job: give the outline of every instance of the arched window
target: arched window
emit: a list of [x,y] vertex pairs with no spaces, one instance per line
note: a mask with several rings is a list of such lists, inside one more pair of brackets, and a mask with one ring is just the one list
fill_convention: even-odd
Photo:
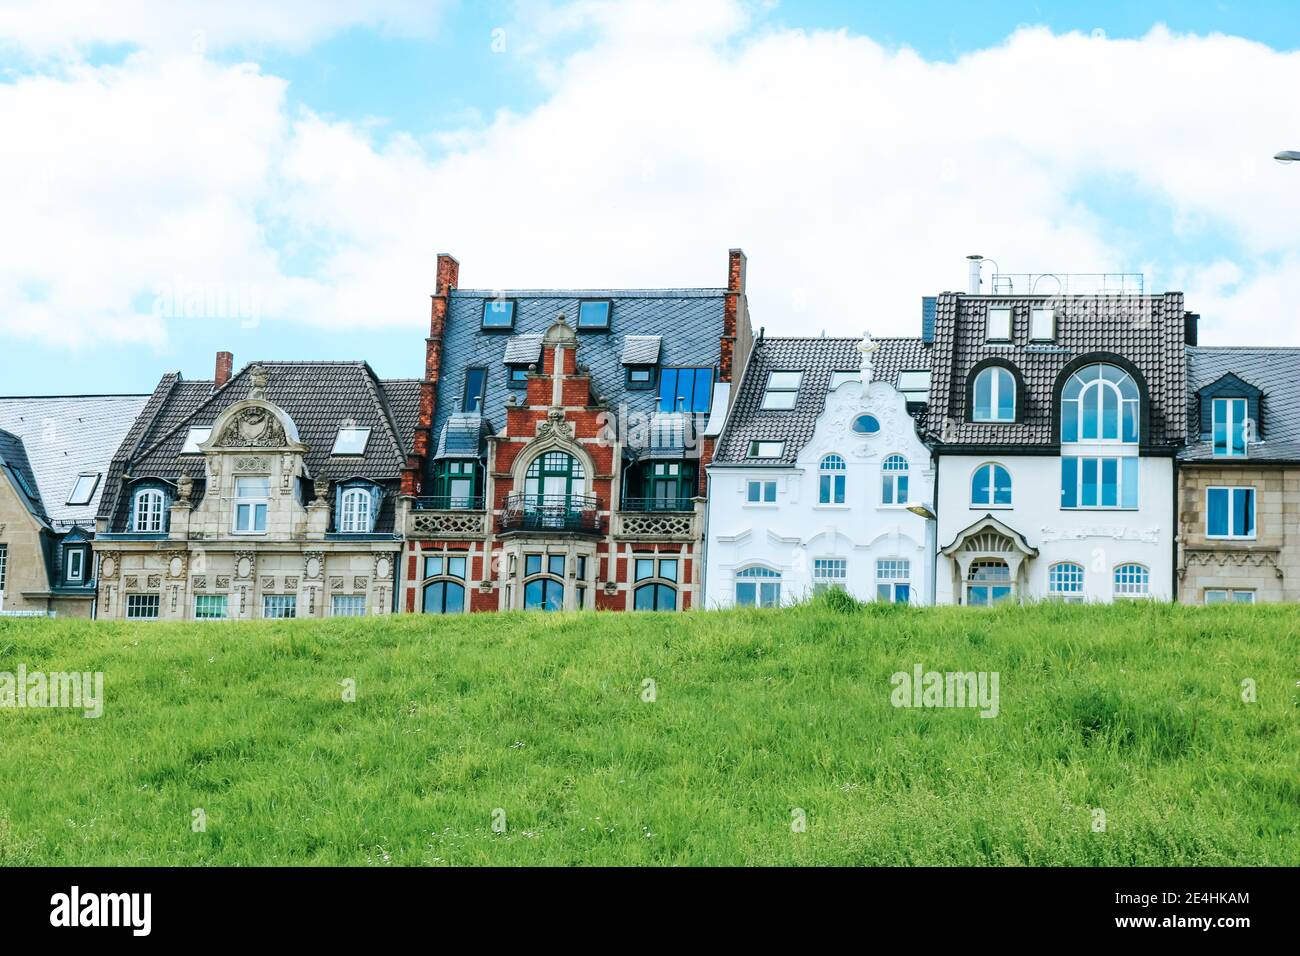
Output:
[[1070,603],[1084,603],[1084,569],[1082,565],[1071,562],[1060,562],[1050,566],[1048,574],[1048,597]]
[[349,488],[342,491],[338,525],[340,533],[368,533],[373,529],[372,498],[371,490],[365,488]]
[[875,416],[868,414],[863,414],[858,416],[854,419],[851,427],[854,432],[866,435],[874,435],[880,431],[880,425],[878,420]]
[[973,474],[971,485],[971,506],[990,507],[1010,507],[1012,503],[1012,485],[1009,471],[1002,465],[995,463],[987,463],[978,467]]
[[846,464],[843,458],[835,453],[824,457],[821,461],[819,469],[820,481],[819,498],[820,504],[843,504],[845,499]]
[[1012,586],[1009,566],[1005,560],[984,558],[973,561],[968,571],[966,588],[967,602],[968,606],[989,606],[1010,597],[1012,593]]
[[525,478],[525,491],[530,499],[580,495],[585,494],[585,474],[581,463],[575,457],[563,452],[549,452],[540,456],[529,465]]
[[886,457],[882,463],[882,495],[881,500],[883,505],[904,505],[908,503],[909,468],[907,460],[903,455],[893,454]]
[[1149,571],[1145,566],[1134,563],[1118,565],[1114,572],[1114,596],[1123,598],[1132,597],[1145,597],[1149,595]]
[[443,554],[426,556],[424,562],[423,612],[431,614],[461,613],[465,610],[465,582],[467,575],[467,557]]
[[1062,390],[1061,424],[1061,441],[1066,442],[1110,442],[1135,443],[1139,442],[1140,393],[1136,382],[1129,373],[1113,365],[1098,363],[1087,366],[1072,374]]
[[524,559],[524,610],[558,611],[564,608],[564,579],[567,560],[565,554],[525,554]]
[[133,513],[133,531],[139,533],[162,533],[166,528],[165,516],[167,505],[167,496],[163,491],[155,488],[145,488],[137,491],[134,496]]
[[638,610],[665,611],[677,609],[677,590],[675,586],[678,580],[678,558],[636,557],[634,563],[634,579],[637,586],[634,592],[634,608]]
[[1015,421],[1016,397],[1016,380],[1011,371],[1003,366],[990,366],[978,371],[972,389],[973,403],[972,420],[978,422],[1011,422]]
[[760,566],[752,566],[736,572],[735,591],[735,604],[741,607],[778,607],[781,602],[781,576],[779,572]]

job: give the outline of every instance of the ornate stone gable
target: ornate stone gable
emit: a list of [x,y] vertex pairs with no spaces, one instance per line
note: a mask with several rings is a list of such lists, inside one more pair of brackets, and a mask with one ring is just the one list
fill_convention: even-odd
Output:
[[[929,453],[916,432],[914,418],[906,411],[906,398],[887,383],[876,381],[865,386],[859,382],[848,382],[827,393],[826,405],[818,421],[812,438],[800,453],[799,464],[814,468],[823,456],[830,453],[838,453],[851,463],[876,460],[895,452],[907,456],[915,466],[929,468]],[[869,435],[853,431],[853,421],[865,413],[875,417],[880,427],[878,432]]]
[[284,448],[288,443],[287,436],[275,413],[265,405],[246,405],[228,419],[213,446],[221,448]]

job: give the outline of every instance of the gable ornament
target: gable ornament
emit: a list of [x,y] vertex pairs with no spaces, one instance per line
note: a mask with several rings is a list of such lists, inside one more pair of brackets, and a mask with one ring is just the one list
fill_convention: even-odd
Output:
[[285,432],[277,417],[267,408],[251,406],[242,409],[228,422],[218,440],[217,445],[224,447],[265,448],[282,447],[287,444]]

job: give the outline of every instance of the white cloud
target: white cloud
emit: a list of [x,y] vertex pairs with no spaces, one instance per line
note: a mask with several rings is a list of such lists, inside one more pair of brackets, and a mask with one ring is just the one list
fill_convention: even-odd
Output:
[[[529,9],[512,31],[549,23],[543,38],[585,36],[580,52],[549,60],[546,45],[511,44],[543,63],[550,96],[527,115],[503,113],[485,129],[441,131],[444,153],[428,153],[414,134],[373,139],[370,128],[288,113],[282,82],[247,66],[219,66],[196,57],[140,54],[119,68],[84,69],[0,87],[0,114],[23,148],[0,158],[1,181],[22,186],[0,249],[10,265],[0,277],[0,328],[83,343],[96,335],[157,337],[165,327],[129,318],[141,291],[173,276],[257,287],[266,319],[291,318],[322,324],[424,325],[436,250],[458,254],[466,287],[721,285],[729,245],[747,249],[753,317],[772,334],[916,334],[921,295],[964,286],[964,254],[983,252],[1009,271],[1116,271],[1154,256],[1153,267],[1188,286],[1188,305],[1206,315],[1206,328],[1255,328],[1260,305],[1276,306],[1300,276],[1290,230],[1300,216],[1300,172],[1271,163],[1295,106],[1289,91],[1300,57],[1230,37],[1179,37],[1159,29],[1140,40],[1112,40],[1031,29],[954,63],[938,63],[843,32],[778,31],[736,3],[582,3]],[[1134,240],[1087,203],[1089,185],[1113,181],[1172,217],[1171,248],[1207,248],[1205,272]],[[1300,341],[1290,327],[1266,339]]]

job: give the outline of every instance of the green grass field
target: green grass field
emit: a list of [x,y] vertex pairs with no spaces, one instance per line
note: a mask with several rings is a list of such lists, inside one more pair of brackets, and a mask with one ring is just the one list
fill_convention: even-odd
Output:
[[[783,610],[656,615],[523,615],[150,626],[23,620],[0,621],[0,671],[103,671],[106,702],[100,720],[67,710],[0,709],[0,865],[933,864],[1293,865],[1300,861],[1300,609],[1286,607],[1044,606],[992,610],[846,609],[823,603]],[[926,670],[999,672],[1000,713],[988,720],[973,710],[892,707],[890,675],[920,663]],[[1241,699],[1245,678],[1257,682],[1257,702]],[[1093,832],[1094,807],[1105,811],[1105,832]],[[205,812],[206,832],[191,830],[195,809]],[[355,681],[356,702],[343,701],[348,679]],[[497,810],[504,811],[505,833],[492,828]]]

